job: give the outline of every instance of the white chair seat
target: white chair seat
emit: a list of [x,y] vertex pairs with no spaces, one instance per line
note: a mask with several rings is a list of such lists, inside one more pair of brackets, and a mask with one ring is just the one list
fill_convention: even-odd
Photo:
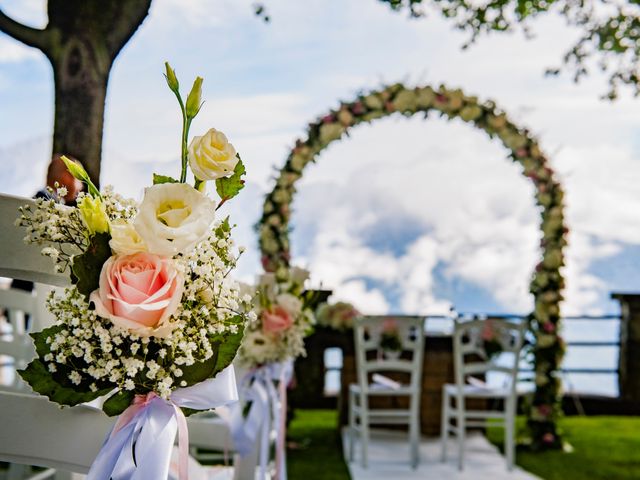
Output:
[[[403,385],[399,388],[393,388],[378,384],[374,383],[370,383],[367,387],[367,394],[371,396],[387,396],[391,395],[398,396],[409,396],[415,391],[408,385]],[[354,393],[358,394],[362,393],[363,390],[360,385],[356,384],[352,384],[349,386],[349,390]]]
[[[484,387],[472,385],[464,385],[462,389],[463,396],[470,398],[508,398],[511,394],[511,389],[509,388]],[[458,395],[458,389],[457,385],[451,384],[446,384],[444,387],[445,394],[453,396]]]

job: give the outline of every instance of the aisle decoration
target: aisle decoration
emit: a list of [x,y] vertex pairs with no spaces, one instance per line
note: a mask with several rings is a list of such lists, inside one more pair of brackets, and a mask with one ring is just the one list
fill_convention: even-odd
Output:
[[480,339],[482,344],[482,348],[487,358],[490,359],[500,354],[503,350],[501,338],[501,330],[495,328],[494,321],[491,319],[485,319],[480,334]]
[[562,444],[555,425],[559,414],[560,384],[559,371],[564,351],[564,343],[560,335],[560,305],[565,284],[561,269],[564,265],[564,250],[568,230],[565,226],[563,208],[564,192],[545,154],[529,131],[512,123],[504,111],[498,108],[493,101],[480,101],[477,97],[465,95],[460,89],[427,86],[409,87],[397,83],[374,91],[360,93],[352,101],[344,102],[308,124],[305,137],[296,141],[276,181],[275,187],[265,198],[262,217],[257,225],[264,269],[275,272],[288,267],[290,260],[289,223],[296,182],[302,177],[305,167],[316,160],[320,153],[331,144],[347,136],[354,127],[393,115],[418,116],[438,115],[447,119],[463,121],[500,140],[507,150],[510,159],[521,167],[523,174],[531,180],[535,188],[535,198],[541,214],[541,259],[532,275],[530,290],[535,298],[535,308],[531,318],[532,329],[538,341],[532,346],[536,383],[529,420],[534,448],[558,448]]
[[354,319],[362,315],[352,304],[345,302],[336,302],[335,304],[323,303],[318,309],[316,313],[317,325],[333,329],[339,331],[348,331],[353,329]]
[[[240,364],[250,369],[240,383],[241,397],[248,408],[245,412],[241,404],[232,407],[230,424],[236,448],[242,454],[248,454],[258,443],[260,455],[259,462],[262,478],[266,478],[269,447],[269,432],[273,429],[276,433],[276,478],[283,480],[287,478],[285,451],[287,397],[286,389],[293,376],[293,362],[299,355],[305,355],[304,339],[311,331],[315,321],[311,306],[313,302],[313,293],[306,291],[304,285],[310,275],[306,270],[295,267],[289,270],[283,270],[277,273],[266,273],[261,276],[256,287],[246,289],[255,291],[251,315],[239,353]],[[257,438],[258,431],[261,431],[261,438]]]
[[386,318],[383,322],[381,328],[379,346],[383,356],[389,359],[397,359],[401,353],[402,349],[402,342],[397,321],[392,318]]
[[[88,474],[89,480],[167,478],[171,450],[178,431],[180,454],[180,480],[186,479],[188,448],[185,415],[194,410],[210,409],[238,400],[233,368],[229,366],[240,346],[251,298],[242,296],[239,285],[230,276],[240,253],[234,248],[229,220],[216,220],[216,210],[240,191],[245,167],[223,133],[213,129],[187,144],[190,124],[201,108],[201,80],[199,76],[184,103],[175,73],[166,63],[166,81],[178,99],[183,118],[181,169],[179,179],[153,174],[153,185],[145,189],[141,203],[124,198],[108,187],[100,193],[80,164],[62,157],[71,173],[87,185],[87,193],[79,195],[77,207],[69,208],[53,200],[37,200],[35,207],[24,206],[17,223],[27,229],[26,242],[43,245],[42,253],[54,259],[56,270],[69,273],[72,286],[49,296],[46,304],[57,320],[54,325],[32,335],[38,356],[20,374],[36,392],[61,405],[72,406],[108,395],[102,409],[110,416],[120,415]],[[217,203],[205,194],[206,181],[214,181],[220,199]],[[188,166],[194,174],[193,185],[187,183]]]

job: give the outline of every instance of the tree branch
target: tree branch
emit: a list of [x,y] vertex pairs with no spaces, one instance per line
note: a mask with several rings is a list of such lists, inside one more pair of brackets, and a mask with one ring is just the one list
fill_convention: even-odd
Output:
[[49,42],[47,29],[43,30],[32,28],[17,22],[8,16],[0,9],[0,31],[29,46],[45,51]]
[[126,1],[115,2],[111,4],[113,17],[113,22],[110,23],[111,27],[107,33],[107,47],[113,59],[119,52],[133,35],[149,13],[152,0],[124,0]]

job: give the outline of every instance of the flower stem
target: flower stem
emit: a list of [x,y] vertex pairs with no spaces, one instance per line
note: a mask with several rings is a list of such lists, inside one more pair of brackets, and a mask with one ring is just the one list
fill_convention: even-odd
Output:
[[182,165],[180,181],[182,183],[186,183],[187,171],[187,165],[188,161],[187,156],[188,149],[187,145],[188,137],[188,133],[192,119],[192,118],[187,117],[186,113],[183,107],[183,130],[182,134],[181,151],[181,155]]
[[178,90],[172,90],[177,98],[180,108],[182,116],[182,125],[181,148],[181,168],[180,183],[186,183],[187,167],[187,147],[188,131],[190,126],[191,120],[187,115],[184,103]]

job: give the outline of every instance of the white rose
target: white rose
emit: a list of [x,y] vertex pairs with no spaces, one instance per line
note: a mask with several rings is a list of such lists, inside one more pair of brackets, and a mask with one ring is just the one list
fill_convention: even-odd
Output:
[[189,185],[181,183],[165,183],[146,188],[143,200],[139,208],[139,212],[134,221],[134,227],[147,246],[148,251],[158,255],[172,257],[177,254],[187,252],[209,235],[211,226],[215,217],[215,202]]
[[243,356],[258,363],[262,363],[267,359],[274,356],[275,352],[275,347],[272,340],[259,330],[255,330],[253,331],[246,331],[243,340],[242,339]]
[[302,286],[305,282],[309,278],[310,274],[308,270],[298,267],[292,267],[290,270],[290,277],[292,282]]
[[111,239],[109,242],[110,247],[115,254],[128,255],[139,252],[146,251],[146,245],[132,224],[122,219],[111,221]]
[[302,301],[297,297],[293,295],[285,293],[286,294],[281,294],[276,297],[276,303],[282,307],[291,315],[295,317],[299,315],[302,310]]
[[258,285],[261,292],[268,300],[274,301],[278,290],[278,286],[276,278],[274,273],[264,273],[258,277]]
[[235,167],[239,160],[236,155],[236,151],[232,144],[229,143],[225,135],[215,129],[211,128],[204,136],[195,136],[190,143],[188,150],[188,157],[189,163],[194,174],[199,180],[215,180],[215,179],[228,176],[233,173]]

